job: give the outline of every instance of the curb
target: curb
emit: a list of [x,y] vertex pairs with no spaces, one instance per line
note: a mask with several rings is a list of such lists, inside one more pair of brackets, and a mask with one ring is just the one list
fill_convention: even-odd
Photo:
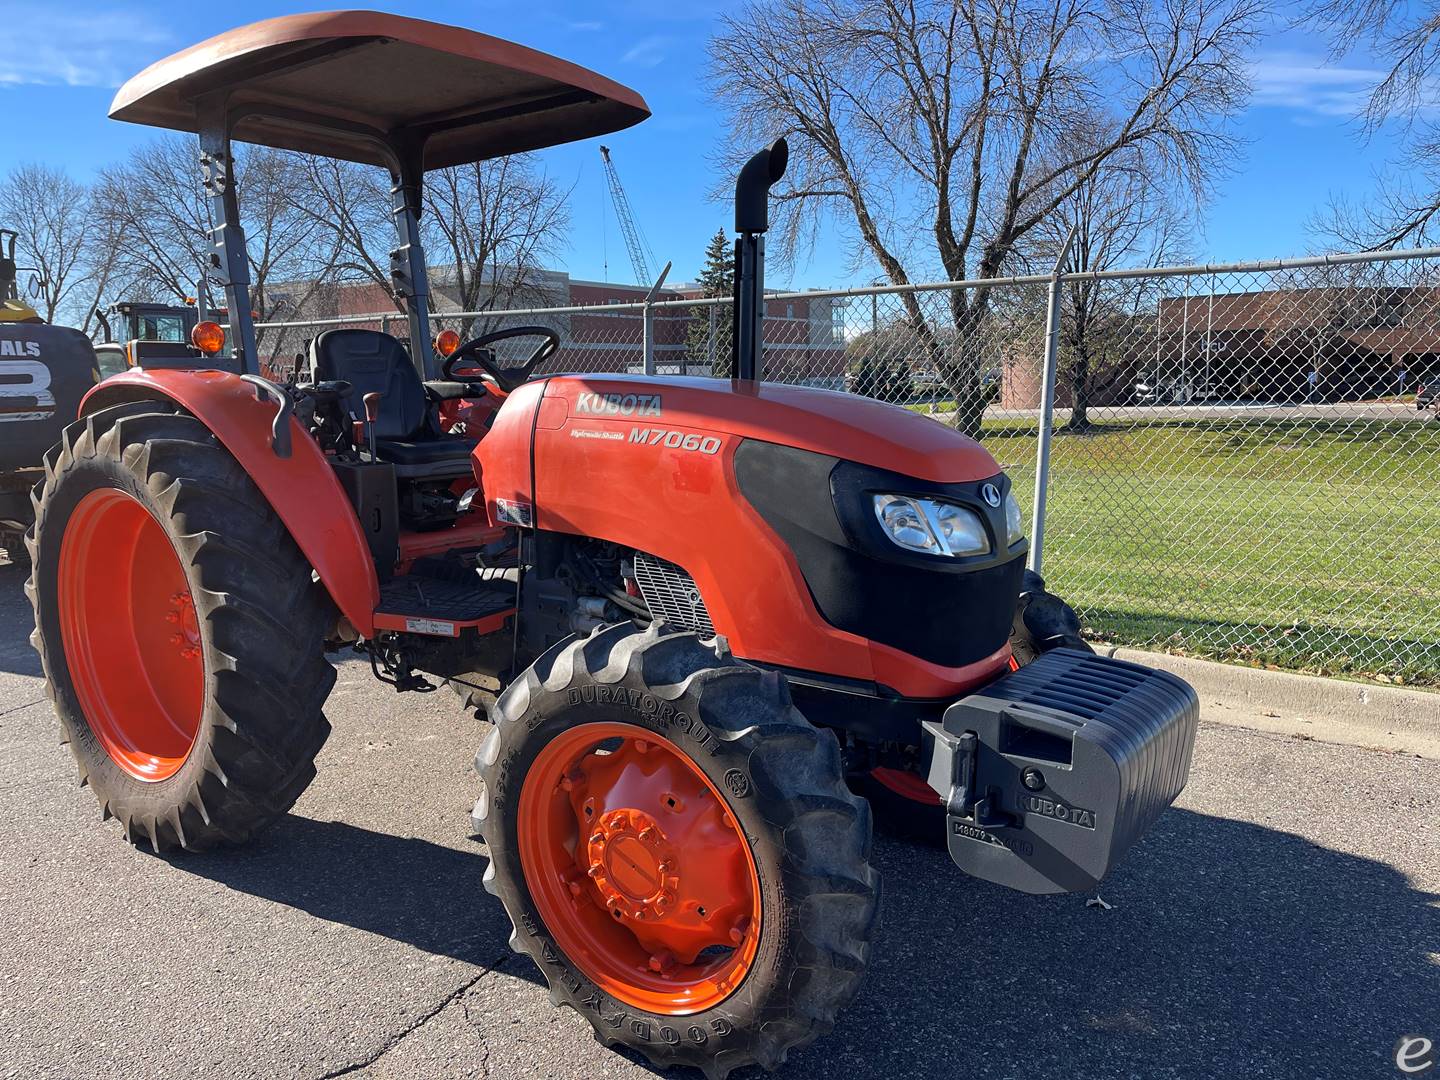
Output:
[[1200,696],[1203,720],[1328,742],[1401,752],[1440,760],[1440,693],[1250,668],[1181,656],[1117,647],[1102,651],[1107,655],[1167,671],[1187,680]]

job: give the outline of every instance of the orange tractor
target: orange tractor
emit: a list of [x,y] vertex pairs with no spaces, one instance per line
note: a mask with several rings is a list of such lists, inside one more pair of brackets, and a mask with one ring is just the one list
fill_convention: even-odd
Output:
[[[334,671],[326,652],[348,644],[399,692],[433,689],[439,679],[498,692],[476,760],[481,783],[473,818],[489,851],[483,881],[514,922],[513,942],[605,1041],[718,1077],[754,1062],[771,1068],[831,1026],[865,972],[878,919],[879,877],[870,864],[872,802],[928,824],[962,871],[1036,894],[1091,889],[1185,785],[1198,711],[1193,691],[1171,676],[1089,653],[1068,609],[1023,570],[1027,546],[1010,481],[982,446],[932,419],[863,398],[760,381],[767,190],[785,170],[784,143],[755,155],[737,182],[736,380],[536,373],[561,343],[551,330],[522,326],[432,350],[420,219],[424,171],[617,131],[649,115],[637,93],[564,61],[474,32],[366,11],[275,18],[222,35],[151,66],[118,91],[114,118],[196,133],[215,225],[212,277],[226,292],[228,346],[214,324],[197,326],[192,362],[131,369],[95,387],[46,459],[30,544],[35,636],[54,706],[83,779],[132,841],[159,851],[240,843],[289,809],[314,776]],[[372,329],[332,329],[313,340],[303,379],[282,385],[259,376],[231,139],[385,166],[394,180],[393,291],[407,313],[409,343]]]

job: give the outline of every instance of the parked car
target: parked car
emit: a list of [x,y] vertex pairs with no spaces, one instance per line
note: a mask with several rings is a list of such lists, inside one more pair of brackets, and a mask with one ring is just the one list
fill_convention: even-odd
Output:
[[1421,410],[1434,407],[1440,402],[1440,377],[1431,377],[1417,385],[1416,398],[1416,409]]
[[1140,380],[1135,383],[1133,390],[1133,402],[1138,405],[1162,405],[1175,404],[1179,399],[1178,388],[1173,384],[1158,381]]

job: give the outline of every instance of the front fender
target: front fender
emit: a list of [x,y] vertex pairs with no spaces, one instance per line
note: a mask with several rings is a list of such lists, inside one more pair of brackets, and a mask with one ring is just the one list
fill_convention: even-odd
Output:
[[249,475],[288,530],[342,614],[362,636],[372,637],[379,589],[373,558],[351,503],[318,446],[295,419],[290,419],[292,453],[287,459],[277,456],[269,443],[276,408],[273,402],[258,400],[254,388],[232,373],[213,370],[131,370],[112,377],[88,391],[80,406],[80,416],[126,401],[161,398],[177,403],[207,426]]

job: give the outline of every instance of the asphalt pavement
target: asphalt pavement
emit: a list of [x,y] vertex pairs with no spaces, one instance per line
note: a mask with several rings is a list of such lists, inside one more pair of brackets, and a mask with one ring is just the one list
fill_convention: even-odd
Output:
[[[466,834],[475,788],[470,762],[481,731],[448,693],[398,695],[348,661],[326,709],[335,731],[320,757],[318,779],[290,814],[245,849],[201,856],[157,857],[128,847],[76,777],[39,682],[20,570],[0,566],[0,1077],[191,1078],[639,1078],[655,1075],[642,1061],[601,1048],[575,1014],[554,1010],[529,961],[508,951],[509,920],[480,886],[484,850]],[[1080,895],[1034,899],[963,878],[940,852],[881,837],[874,850],[886,893],[875,958],[861,993],[831,1035],[792,1056],[783,1078],[1112,1078],[1395,1077],[1394,1045],[1406,1033],[1440,1039],[1440,857],[1436,848],[1440,762],[1204,723],[1189,788],[1102,888],[1103,907]]]

